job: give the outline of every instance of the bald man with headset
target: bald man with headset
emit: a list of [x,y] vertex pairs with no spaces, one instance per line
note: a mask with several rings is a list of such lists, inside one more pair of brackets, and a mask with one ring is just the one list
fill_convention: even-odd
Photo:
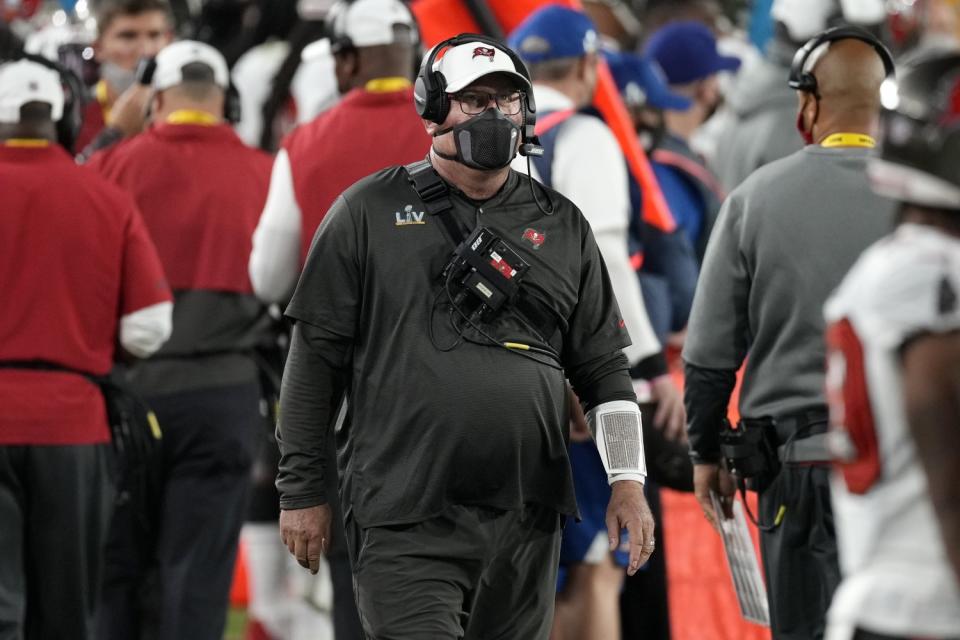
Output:
[[[865,170],[879,113],[881,83],[893,73],[893,62],[884,46],[864,30],[842,26],[820,33],[797,52],[789,80],[798,97],[797,129],[807,145],[799,151],[758,170],[727,197],[708,245],[695,297],[684,351],[688,431],[695,472],[695,491],[708,520],[718,527],[719,518],[729,515],[737,485],[759,491],[759,522],[773,638],[791,640],[823,637],[825,613],[839,577],[828,481],[830,455],[826,446],[825,354],[823,304],[862,251],[890,228],[893,204],[872,193]],[[741,426],[735,431],[725,427],[726,411],[735,382],[736,370],[747,361],[740,400]],[[715,513],[710,493],[718,493],[724,514]]]

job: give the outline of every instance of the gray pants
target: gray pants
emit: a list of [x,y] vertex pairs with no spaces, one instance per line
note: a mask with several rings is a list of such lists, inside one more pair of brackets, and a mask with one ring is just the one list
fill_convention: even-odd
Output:
[[547,640],[552,623],[560,541],[560,518],[554,510],[532,505],[518,512],[468,506],[452,506],[439,516],[415,524],[361,529],[349,515],[344,521],[354,570],[354,588],[363,629],[369,640],[407,640],[502,639]]
[[0,640],[92,640],[95,607],[101,578],[102,550],[113,505],[113,489],[108,468],[111,446],[101,444],[66,446],[0,446]]

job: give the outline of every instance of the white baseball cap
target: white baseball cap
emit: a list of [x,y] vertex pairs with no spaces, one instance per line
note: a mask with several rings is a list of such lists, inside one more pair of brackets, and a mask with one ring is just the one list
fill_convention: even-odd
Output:
[[510,56],[500,47],[496,47],[484,42],[472,41],[447,49],[442,58],[434,63],[434,71],[442,73],[446,83],[445,92],[452,93],[459,91],[483,76],[495,73],[503,73],[516,79],[524,89],[530,90],[530,82],[515,66]]
[[161,91],[180,84],[184,81],[182,68],[193,63],[202,63],[210,67],[213,71],[215,83],[223,89],[227,88],[230,80],[228,67],[224,58],[215,48],[205,43],[188,40],[180,40],[172,43],[162,49],[156,57],[156,68],[153,76],[152,85],[156,90]]
[[339,1],[330,9],[328,20],[332,27],[334,49],[347,45],[354,47],[366,47],[392,44],[397,40],[393,29],[397,25],[410,27],[410,44],[416,43],[416,22],[410,10],[400,0],[355,0],[351,2]]
[[59,76],[55,71],[35,62],[25,60],[0,64],[0,123],[18,123],[20,119],[20,110],[23,105],[32,102],[48,103],[51,107],[51,118],[55,121],[62,119],[65,97]]

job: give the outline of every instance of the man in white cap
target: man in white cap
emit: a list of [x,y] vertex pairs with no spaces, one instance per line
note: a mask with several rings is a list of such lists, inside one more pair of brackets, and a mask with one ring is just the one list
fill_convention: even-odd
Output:
[[281,392],[280,451],[281,535],[299,562],[314,571],[331,538],[324,474],[334,463],[325,455],[327,440],[335,432],[341,496],[360,618],[368,638],[441,639],[503,637],[546,640],[551,627],[562,517],[577,514],[566,444],[569,413],[566,377],[585,404],[613,488],[607,516],[611,547],[617,547],[623,527],[629,532],[631,574],[653,552],[652,519],[641,490],[645,472],[638,408],[622,350],[629,342],[596,242],[584,217],[569,200],[509,168],[516,153],[536,153],[532,128],[536,113],[527,70],[513,52],[491,39],[468,34],[437,45],[423,62],[414,90],[415,105],[433,142],[427,161],[385,169],[353,185],[336,199],[317,234],[286,315],[296,323]]
[[3,195],[3,214],[0,218],[0,283],[5,307],[0,323],[0,477],[0,637],[33,639],[66,638],[94,640],[94,617],[103,559],[102,548],[114,504],[110,426],[98,381],[112,369],[118,343],[130,357],[146,357],[157,350],[171,333],[171,296],[155,249],[131,197],[79,167],[56,141],[55,121],[64,115],[64,95],[57,73],[35,62],[23,60],[0,65],[0,191]]
[[221,54],[205,43],[179,40],[159,52],[153,77],[152,125],[147,131],[93,156],[88,165],[133,194],[140,207],[175,294],[175,323],[172,338],[153,360],[131,368],[128,379],[149,401],[164,428],[162,477],[158,523],[140,532],[132,504],[117,513],[111,535],[101,638],[135,638],[147,623],[140,620],[136,596],[147,576],[147,560],[157,562],[157,593],[146,606],[158,626],[155,637],[180,640],[222,638],[239,532],[245,516],[252,461],[262,424],[258,367],[252,352],[273,342],[273,324],[264,305],[254,296],[247,271],[252,234],[266,198],[270,167],[269,155],[245,146],[226,121],[236,115],[226,62]]

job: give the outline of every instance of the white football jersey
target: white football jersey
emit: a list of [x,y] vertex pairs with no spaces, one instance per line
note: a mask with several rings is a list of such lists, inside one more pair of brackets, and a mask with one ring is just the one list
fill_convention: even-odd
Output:
[[945,332],[960,329],[960,240],[927,226],[906,224],[865,251],[826,304],[828,355],[827,383],[835,452],[840,459],[831,484],[843,580],[830,607],[828,638],[848,638],[856,625],[879,633],[939,637],[960,637],[960,589],[947,560],[922,469],[909,433],[904,407],[899,350],[911,337],[930,332]]

